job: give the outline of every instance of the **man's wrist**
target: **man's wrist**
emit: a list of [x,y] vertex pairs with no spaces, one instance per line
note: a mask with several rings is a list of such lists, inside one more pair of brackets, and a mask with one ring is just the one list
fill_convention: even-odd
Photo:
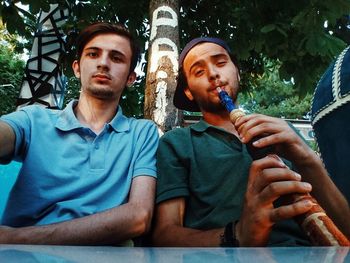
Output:
[[238,222],[238,220],[237,220],[233,223],[231,222],[226,225],[224,229],[224,233],[220,235],[220,246],[223,247],[239,247],[239,242],[236,236],[236,230],[235,232],[236,226],[236,225]]
[[0,244],[13,244],[15,239],[14,237],[15,237],[16,232],[16,228],[14,228],[6,226],[0,226]]
[[293,165],[296,169],[297,171],[301,173],[304,172],[312,172],[316,169],[323,169],[324,167],[324,165],[322,161],[319,157],[312,149],[308,149],[307,154],[300,159],[296,160],[292,160]]

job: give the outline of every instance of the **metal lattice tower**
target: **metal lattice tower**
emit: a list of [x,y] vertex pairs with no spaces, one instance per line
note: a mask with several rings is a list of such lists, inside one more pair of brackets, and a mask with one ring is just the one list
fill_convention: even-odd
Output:
[[51,108],[60,108],[62,107],[66,83],[66,77],[64,76],[60,67],[60,61],[65,52],[65,35],[62,30],[62,27],[65,23],[69,14],[69,9],[62,9],[56,4],[52,4],[49,12],[41,12],[39,16],[37,30],[35,34],[31,54],[25,69],[25,74],[17,103],[18,108],[34,104],[39,104]]

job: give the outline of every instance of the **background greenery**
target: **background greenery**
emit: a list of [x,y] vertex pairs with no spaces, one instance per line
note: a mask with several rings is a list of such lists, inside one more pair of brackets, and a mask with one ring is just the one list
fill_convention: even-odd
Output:
[[16,36],[8,34],[4,27],[0,22],[0,89],[0,116],[7,113],[14,111],[16,107],[16,100],[18,96],[21,84],[24,71],[25,63],[21,58],[16,50],[16,47],[22,46],[18,41]]
[[[350,0],[335,0],[331,1],[317,0],[283,0],[279,1],[265,0],[191,0],[183,1],[179,0],[180,11],[179,24],[181,47],[192,38],[205,35],[216,36],[226,39],[239,61],[242,79],[242,94],[240,101],[248,111],[261,112],[271,115],[289,118],[302,118],[307,115],[313,91],[319,78],[329,64],[350,41],[349,24]],[[149,19],[149,1],[143,0],[102,0],[94,1],[79,0],[69,2],[71,15],[64,29],[67,35],[67,58],[65,62],[65,73],[70,80],[66,100],[77,96],[79,88],[70,68],[73,49],[71,48],[78,31],[89,22],[99,20],[118,21],[126,24],[136,35],[141,45],[145,47],[150,34]],[[36,18],[41,8],[45,11],[49,10],[50,3],[56,3],[62,6],[66,6],[66,1],[40,0],[5,0],[0,2],[0,16],[11,34],[17,34],[28,40],[28,47],[36,28]],[[128,114],[141,118],[143,113],[144,76],[139,78],[137,85],[124,93],[122,104]],[[16,54],[23,45],[12,51]],[[27,5],[27,10],[18,4]],[[0,84],[4,84],[4,79],[0,78]],[[145,61],[141,68],[146,69]]]

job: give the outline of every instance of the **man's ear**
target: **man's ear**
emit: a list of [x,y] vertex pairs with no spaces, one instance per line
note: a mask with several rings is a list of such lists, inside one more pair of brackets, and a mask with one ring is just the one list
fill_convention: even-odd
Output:
[[187,98],[191,101],[195,100],[194,99],[192,94],[188,87],[185,87],[184,90],[184,92]]
[[136,74],[135,72],[131,72],[128,77],[126,84],[127,87],[129,87],[135,82],[136,78]]
[[76,60],[74,60],[72,64],[72,68],[74,72],[74,74],[76,78],[80,78],[80,69],[79,62]]

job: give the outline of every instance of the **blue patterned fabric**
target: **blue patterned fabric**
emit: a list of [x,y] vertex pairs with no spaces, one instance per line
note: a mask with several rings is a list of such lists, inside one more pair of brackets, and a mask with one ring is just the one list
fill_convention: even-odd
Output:
[[319,82],[316,88],[312,105],[312,123],[316,138],[324,163],[329,174],[335,183],[345,196],[350,203],[350,162],[347,160],[350,152],[350,77],[350,47],[349,45],[328,68]]

